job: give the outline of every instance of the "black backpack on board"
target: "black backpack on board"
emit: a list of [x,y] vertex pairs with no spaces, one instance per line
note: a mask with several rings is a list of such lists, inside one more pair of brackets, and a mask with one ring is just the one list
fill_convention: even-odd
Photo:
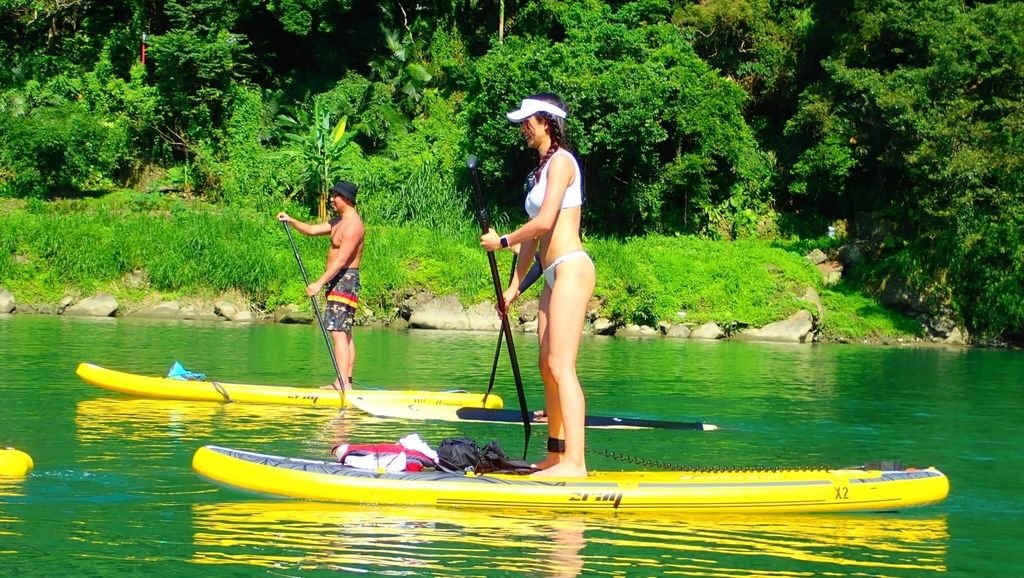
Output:
[[479,474],[492,473],[504,473],[527,474],[537,471],[528,462],[510,459],[502,449],[497,441],[493,440],[481,449],[473,439],[464,438],[445,438],[437,450],[438,456],[436,463],[439,469],[448,472],[456,472],[460,473],[471,472]]

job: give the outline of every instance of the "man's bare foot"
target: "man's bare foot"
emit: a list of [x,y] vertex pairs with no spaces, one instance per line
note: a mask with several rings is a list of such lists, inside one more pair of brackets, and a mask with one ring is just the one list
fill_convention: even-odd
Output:
[[579,478],[588,476],[585,464],[574,464],[564,460],[557,464],[532,474],[530,476],[539,477]]
[[558,464],[562,460],[563,454],[559,453],[551,453],[549,452],[543,460],[537,463],[532,465],[535,469],[544,470]]
[[352,391],[351,385],[347,385],[343,388],[336,382],[329,385],[321,386],[320,389],[329,390],[340,390],[344,389],[344,391]]

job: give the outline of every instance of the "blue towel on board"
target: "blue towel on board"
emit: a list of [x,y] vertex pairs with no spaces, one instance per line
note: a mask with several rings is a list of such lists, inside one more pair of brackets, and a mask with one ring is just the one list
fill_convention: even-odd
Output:
[[206,380],[206,374],[190,371],[185,368],[176,360],[170,367],[167,377],[170,379],[183,380]]

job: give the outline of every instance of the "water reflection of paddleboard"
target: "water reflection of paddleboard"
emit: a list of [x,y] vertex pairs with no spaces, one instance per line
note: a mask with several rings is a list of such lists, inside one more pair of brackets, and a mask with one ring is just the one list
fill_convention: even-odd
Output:
[[369,574],[484,575],[499,569],[516,569],[508,575],[539,576],[613,575],[612,569],[633,568],[636,575],[705,575],[728,576],[774,575],[763,571],[768,567],[786,568],[786,575],[853,571],[874,576],[902,576],[908,571],[943,573],[949,532],[944,517],[920,519],[885,515],[724,516],[720,515],[667,516],[654,512],[615,515],[570,513],[554,516],[542,511],[475,511],[428,507],[392,507],[258,500],[193,505],[195,563],[211,565],[249,565],[265,568],[344,568]]

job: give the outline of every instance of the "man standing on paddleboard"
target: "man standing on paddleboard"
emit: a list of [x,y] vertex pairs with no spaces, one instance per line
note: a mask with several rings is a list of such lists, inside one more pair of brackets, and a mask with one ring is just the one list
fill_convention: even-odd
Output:
[[326,223],[311,225],[295,219],[284,212],[278,213],[278,220],[287,224],[306,236],[330,236],[331,243],[328,251],[326,269],[320,277],[306,287],[306,294],[311,297],[325,289],[324,328],[331,333],[337,368],[340,372],[341,383],[336,379],[331,388],[350,390],[355,358],[355,347],[352,334],[360,287],[359,269],[365,234],[364,225],[356,207],[357,185],[347,181],[338,181],[330,190],[330,201],[337,215]]

